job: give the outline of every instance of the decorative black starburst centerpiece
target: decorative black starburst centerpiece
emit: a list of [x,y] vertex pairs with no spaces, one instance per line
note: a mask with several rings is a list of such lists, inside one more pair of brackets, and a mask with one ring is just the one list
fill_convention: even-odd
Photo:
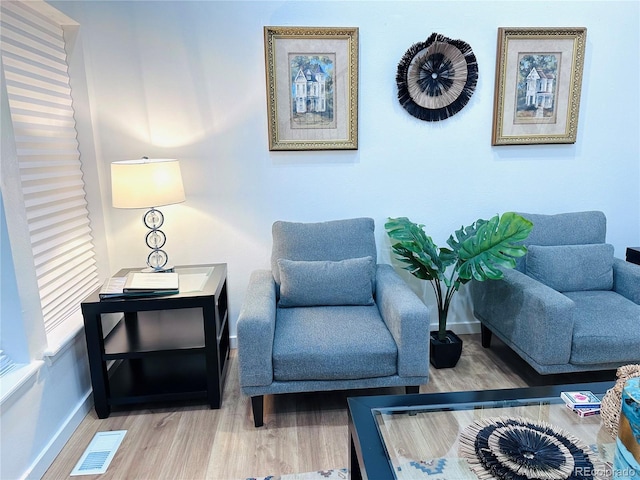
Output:
[[450,60],[445,57],[442,53],[434,53],[425,58],[419,68],[418,87],[429,96],[439,96],[451,88],[453,84],[455,76],[455,70]]
[[435,121],[446,119],[461,110],[468,102],[475,89],[478,78],[478,68],[475,56],[470,46],[461,40],[453,40],[434,32],[425,42],[416,43],[409,48],[399,63],[396,78],[398,89],[398,98],[401,104],[411,115],[422,120]]
[[544,422],[537,422],[522,418],[489,418],[477,421],[466,428],[460,435],[460,455],[468,460],[469,465],[480,479],[489,478],[516,480],[590,480],[600,478],[606,470],[589,448],[573,435]]

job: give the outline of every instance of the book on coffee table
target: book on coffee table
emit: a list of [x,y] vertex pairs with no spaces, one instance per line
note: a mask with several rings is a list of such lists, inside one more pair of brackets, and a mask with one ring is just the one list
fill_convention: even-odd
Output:
[[601,404],[601,400],[590,391],[562,391],[561,396],[562,400],[570,407],[574,409],[589,409],[600,408]]
[[594,415],[598,415],[601,413],[601,409],[599,407],[593,408],[574,408],[570,405],[566,403],[566,407],[579,416],[583,418],[586,417]]

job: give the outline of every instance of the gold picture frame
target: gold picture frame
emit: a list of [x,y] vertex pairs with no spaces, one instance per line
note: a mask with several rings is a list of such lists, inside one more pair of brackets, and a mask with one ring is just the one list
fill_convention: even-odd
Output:
[[586,39],[586,28],[578,27],[563,28],[498,28],[498,36],[492,141],[492,145],[508,145],[576,143],[578,118]]
[[352,150],[358,148],[358,27],[337,28],[329,27],[290,27],[264,26],[269,150]]

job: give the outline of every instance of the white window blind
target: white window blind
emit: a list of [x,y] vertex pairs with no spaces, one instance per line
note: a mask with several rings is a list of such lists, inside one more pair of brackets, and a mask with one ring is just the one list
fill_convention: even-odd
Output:
[[0,377],[4,376],[5,374],[9,373],[15,369],[16,365],[10,357],[1,350],[0,351]]
[[31,8],[28,2],[3,1],[1,5],[1,53],[20,172],[21,185],[24,198],[24,215],[28,226],[45,327],[48,334],[77,311],[81,302],[99,283],[77,139],[63,30],[57,23]]

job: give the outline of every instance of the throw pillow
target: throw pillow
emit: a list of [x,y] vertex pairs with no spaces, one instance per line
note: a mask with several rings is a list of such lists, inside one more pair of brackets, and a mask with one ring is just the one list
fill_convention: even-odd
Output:
[[279,307],[287,307],[339,305],[374,305],[372,292],[374,270],[373,257],[369,257],[347,259],[340,261],[296,261],[285,259],[277,259],[281,279]]
[[594,290],[611,290],[613,286],[613,263],[614,247],[609,244],[587,244],[583,245],[571,245],[547,246],[529,245],[526,264],[527,274],[557,291],[564,292]]

